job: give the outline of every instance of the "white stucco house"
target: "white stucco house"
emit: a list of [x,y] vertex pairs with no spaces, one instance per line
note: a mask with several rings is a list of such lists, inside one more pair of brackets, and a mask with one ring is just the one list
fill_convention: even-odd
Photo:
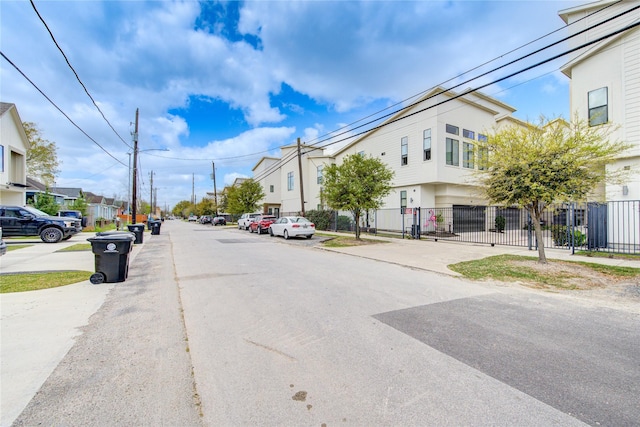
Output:
[[[622,155],[616,163],[609,167],[613,169],[627,169],[631,172],[627,181],[605,186],[606,201],[640,200],[640,27],[636,27],[605,39],[573,53],[562,69],[563,73],[570,78],[570,103],[572,114],[576,114],[596,126],[601,123],[610,122],[620,127],[611,138],[630,143],[633,147]],[[559,16],[568,26],[571,35],[640,5],[640,0],[623,1],[599,1],[559,11]],[[570,47],[576,47],[604,36],[640,20],[640,13],[636,10],[570,39]]]
[[24,130],[21,119],[15,104],[0,102],[0,203],[8,205],[16,205],[23,206],[26,202],[27,174],[26,159],[28,150],[30,145]]

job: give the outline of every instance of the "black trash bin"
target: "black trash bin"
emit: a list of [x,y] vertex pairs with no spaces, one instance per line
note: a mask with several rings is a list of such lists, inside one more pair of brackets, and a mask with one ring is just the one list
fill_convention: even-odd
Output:
[[157,220],[149,223],[151,223],[151,234],[154,235],[160,235],[161,221]]
[[125,232],[116,233],[106,233],[87,239],[91,243],[93,252],[95,256],[95,272],[90,278],[91,283],[98,284],[105,282],[110,283],[125,281],[128,275],[129,254],[132,250],[135,237],[133,234]]
[[135,237],[134,245],[135,244],[142,244],[143,242],[144,228],[144,224],[131,224],[127,226],[129,231],[134,233]]

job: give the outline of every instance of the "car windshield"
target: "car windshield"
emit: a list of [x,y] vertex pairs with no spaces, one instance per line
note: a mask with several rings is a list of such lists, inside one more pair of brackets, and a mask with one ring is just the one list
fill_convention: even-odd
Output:
[[29,212],[34,215],[39,216],[50,216],[50,215],[31,206],[26,206],[22,208],[20,208]]
[[293,220],[293,222],[302,223],[309,223],[311,222],[307,219],[303,217],[298,217]]

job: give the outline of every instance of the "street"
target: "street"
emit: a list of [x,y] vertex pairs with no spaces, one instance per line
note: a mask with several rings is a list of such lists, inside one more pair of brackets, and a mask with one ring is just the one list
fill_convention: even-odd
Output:
[[319,239],[285,240],[228,228],[207,226],[179,221],[165,221],[160,236],[145,236],[145,244],[130,269],[128,281],[115,286],[106,301],[14,425],[127,425],[286,426],[379,425],[399,426],[450,425],[591,425],[632,426],[640,421],[640,327],[637,313],[592,306],[556,295],[468,281],[444,275],[315,248],[310,245]]

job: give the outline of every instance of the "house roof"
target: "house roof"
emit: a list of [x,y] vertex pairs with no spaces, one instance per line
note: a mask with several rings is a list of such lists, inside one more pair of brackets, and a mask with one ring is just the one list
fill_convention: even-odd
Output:
[[82,196],[83,192],[81,188],[58,187],[53,187],[52,190],[58,193],[66,196],[70,198],[78,198]]
[[28,177],[26,178],[27,188],[30,189],[34,189],[40,191],[45,192],[47,189],[46,185],[32,178]]
[[10,103],[0,102],[0,117],[10,113],[13,117],[19,132],[21,136],[26,149],[30,149],[30,143],[24,130],[22,119],[20,117],[17,108],[14,103]]
[[98,204],[102,204],[103,203],[105,198],[103,196],[94,194],[94,193],[89,192],[85,192],[85,197],[88,203]]
[[11,103],[0,102],[0,116],[2,115],[10,109],[10,108],[15,107],[15,105]]

